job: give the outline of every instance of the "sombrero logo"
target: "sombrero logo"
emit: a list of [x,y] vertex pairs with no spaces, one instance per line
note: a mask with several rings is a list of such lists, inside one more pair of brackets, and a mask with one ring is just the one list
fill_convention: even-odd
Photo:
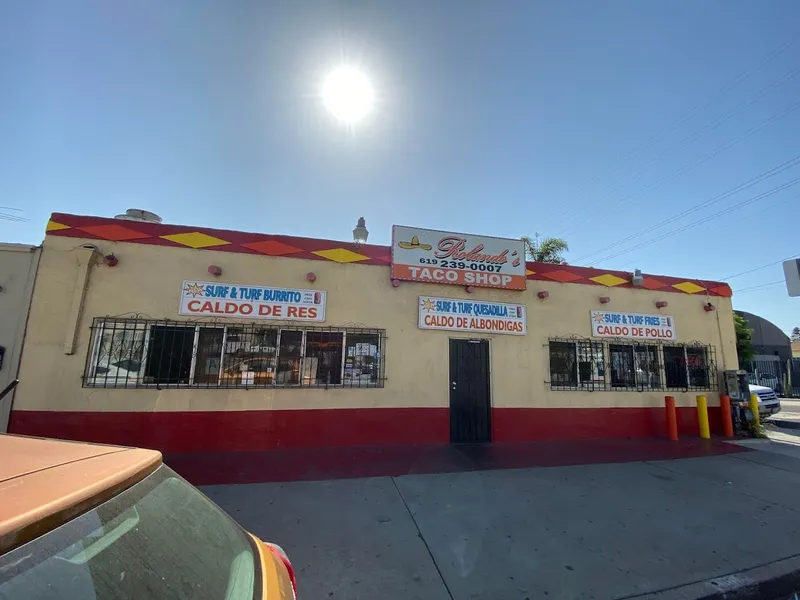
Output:
[[428,251],[432,249],[431,244],[423,244],[419,242],[418,236],[412,236],[411,241],[409,242],[400,241],[398,244],[400,248],[411,250],[417,249],[422,250],[426,250]]
[[392,279],[523,290],[526,283],[523,242],[519,240],[460,234],[414,228],[395,226],[393,230],[392,261]]

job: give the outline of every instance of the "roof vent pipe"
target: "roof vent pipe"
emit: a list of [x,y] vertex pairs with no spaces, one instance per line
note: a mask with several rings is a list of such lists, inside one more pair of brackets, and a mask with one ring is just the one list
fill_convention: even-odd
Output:
[[152,212],[141,209],[132,208],[126,210],[125,214],[116,215],[114,219],[153,223],[161,223],[162,219],[160,216]]

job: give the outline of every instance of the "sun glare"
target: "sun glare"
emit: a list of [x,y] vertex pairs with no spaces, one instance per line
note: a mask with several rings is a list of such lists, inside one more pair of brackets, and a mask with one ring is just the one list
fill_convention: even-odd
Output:
[[368,114],[373,107],[374,101],[374,93],[371,83],[364,73],[351,67],[341,66],[332,71],[325,79],[322,90],[322,97],[326,107],[338,120],[351,124],[360,121]]

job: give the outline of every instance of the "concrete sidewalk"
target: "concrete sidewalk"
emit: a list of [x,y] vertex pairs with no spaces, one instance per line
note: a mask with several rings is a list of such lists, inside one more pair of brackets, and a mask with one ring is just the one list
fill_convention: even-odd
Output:
[[[770,451],[766,441],[756,450],[718,456],[612,464],[496,470],[325,481],[208,486],[202,490],[255,534],[284,546],[296,567],[301,599],[362,598],[447,600],[548,598],[553,599],[593,598],[598,599],[723,597],[722,593],[745,587],[753,598],[777,598],[799,587],[790,574],[800,567],[800,458]],[[774,582],[768,594],[755,588],[760,579]]]

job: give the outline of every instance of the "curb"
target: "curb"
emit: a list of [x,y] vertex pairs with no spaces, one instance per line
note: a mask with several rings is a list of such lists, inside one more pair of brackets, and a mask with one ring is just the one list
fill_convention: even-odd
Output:
[[764,422],[771,423],[780,428],[795,429],[800,429],[800,420],[790,420],[775,418],[774,417]]
[[632,600],[783,600],[790,600],[799,596],[793,594],[800,592],[800,554],[739,572],[678,587],[628,598]]

